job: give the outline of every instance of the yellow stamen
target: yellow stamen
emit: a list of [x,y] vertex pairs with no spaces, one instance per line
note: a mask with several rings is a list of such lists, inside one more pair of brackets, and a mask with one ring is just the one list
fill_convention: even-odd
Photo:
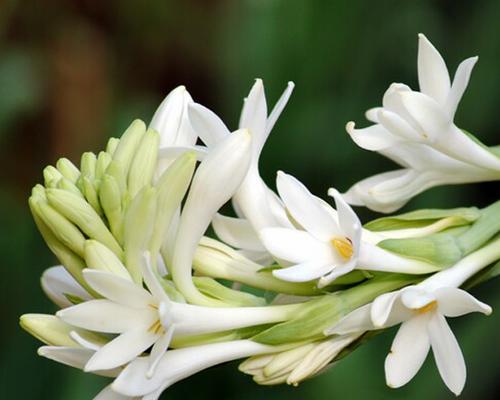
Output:
[[416,310],[418,314],[423,314],[430,311],[434,310],[437,306],[437,301],[435,300]]
[[353,248],[352,243],[348,238],[344,239],[340,239],[336,238],[331,240],[331,242],[334,247],[341,256],[347,260],[351,258],[353,254]]
[[160,320],[157,320],[156,322],[151,325],[151,327],[149,327],[148,331],[154,333],[154,334],[158,334],[162,328],[162,326]]

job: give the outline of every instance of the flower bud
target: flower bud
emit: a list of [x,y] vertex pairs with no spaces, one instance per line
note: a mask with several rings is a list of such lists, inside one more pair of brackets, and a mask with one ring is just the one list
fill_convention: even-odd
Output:
[[80,175],[80,171],[79,170],[71,161],[66,158],[62,158],[57,161],[56,166],[58,171],[67,179],[73,183],[76,183]]
[[159,142],[160,138],[158,133],[154,130],[150,129],[143,136],[141,141],[138,146],[137,150],[131,164],[128,176],[128,190],[132,198],[146,185],[151,184],[152,179],[154,174],[157,162]]
[[131,280],[130,275],[125,267],[115,253],[99,242],[95,240],[87,240],[85,243],[85,261],[88,268],[96,269],[110,272],[126,279]]

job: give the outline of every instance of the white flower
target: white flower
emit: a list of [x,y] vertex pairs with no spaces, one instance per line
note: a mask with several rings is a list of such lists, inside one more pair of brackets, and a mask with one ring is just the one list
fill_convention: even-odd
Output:
[[477,57],[468,58],[459,65],[452,84],[444,61],[439,53],[421,33],[419,37],[418,70],[420,92],[414,91],[404,84],[392,84],[386,92],[383,99],[383,106],[368,110],[366,117],[376,124],[364,129],[355,129],[353,121],[347,124],[347,130],[356,144],[365,149],[378,152],[403,166],[404,168],[370,177],[352,186],[345,195],[348,202],[355,205],[364,205],[377,211],[391,212],[401,207],[415,195],[437,185],[464,183],[499,179],[500,165],[500,158],[456,126],[453,121],[458,104],[467,86],[469,78]]
[[156,130],[160,133],[159,158],[156,175],[161,176],[162,172],[168,167],[175,157],[181,153],[194,147],[197,139],[197,135],[191,128],[187,115],[187,109],[188,105],[193,103],[191,96],[184,86],[178,86],[167,95],[158,108],[152,118],[149,127]]
[[335,189],[329,189],[329,195],[334,197],[337,209],[336,211],[323,201],[312,195],[304,185],[293,177],[278,171],[277,182],[278,191],[292,220],[299,228],[274,227],[262,229],[260,233],[261,240],[272,255],[283,263],[293,264],[287,268],[273,270],[273,275],[280,279],[295,282],[311,281],[320,278],[318,287],[326,286],[336,278],[349,272],[355,268],[385,271],[416,273],[430,272],[433,267],[417,261],[406,259],[386,251],[367,241],[362,240],[362,229],[360,221],[352,209]]
[[280,349],[254,342],[250,340],[239,340],[227,342],[208,344],[172,350],[165,353],[159,363],[157,372],[150,380],[145,376],[148,366],[147,358],[141,357],[129,364],[112,384],[112,390],[127,396],[147,396],[148,400],[157,399],[165,389],[175,383],[209,367],[229,361],[254,355],[279,351]]
[[219,332],[251,326],[284,321],[297,311],[297,305],[233,308],[212,308],[174,302],[169,299],[153,272],[148,254],[142,262],[142,274],[149,291],[128,280],[105,271],[84,269],[83,274],[90,287],[104,297],[104,299],[91,300],[57,312],[57,316],[71,325],[97,332],[119,335],[103,346],[90,342],[73,332],[72,338],[82,346],[96,353],[86,362],[84,370],[91,371],[113,369],[129,362],[153,345],[148,361],[149,367],[147,374],[149,378],[153,376],[159,361],[169,346],[173,336],[192,335]]
[[[267,187],[259,175],[258,162],[262,149],[267,138],[284,108],[294,88],[294,84],[289,81],[288,86],[270,114],[268,115],[266,98],[262,81],[257,79],[244,103],[239,123],[239,129],[248,129],[252,135],[252,157],[250,167],[247,175],[233,199],[233,206],[239,218],[234,218],[216,215],[213,221],[213,226],[219,238],[235,248],[242,249],[246,256],[256,261],[269,262],[268,254],[258,239],[256,232],[263,227],[280,225],[290,226],[282,205],[273,191]],[[230,134],[230,131],[217,115],[208,109],[198,104],[193,104],[188,107],[189,118],[193,128],[209,149],[223,138]]]

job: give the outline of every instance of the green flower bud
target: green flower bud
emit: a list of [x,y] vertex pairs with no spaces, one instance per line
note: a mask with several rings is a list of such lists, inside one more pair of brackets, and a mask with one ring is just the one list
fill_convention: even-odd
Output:
[[114,153],[121,139],[112,137],[108,140],[106,148],[106,153],[107,153],[112,156],[113,156]]
[[56,166],[58,170],[64,177],[70,181],[75,184],[78,180],[80,176],[80,172],[78,168],[69,160],[66,158],[62,158],[57,161]]
[[87,201],[92,207],[98,215],[102,215],[102,210],[100,205],[97,191],[96,186],[97,181],[92,182],[87,176],[83,176],[81,180],[83,192],[84,196]]
[[114,177],[106,174],[102,179],[100,187],[99,196],[101,206],[107,219],[112,233],[119,243],[123,244],[123,217],[121,193],[118,185]]
[[56,188],[61,189],[70,192],[82,198],[83,198],[83,195],[76,185],[71,181],[64,177],[59,180],[59,181]]
[[57,187],[58,181],[63,177],[61,173],[55,168],[54,167],[49,165],[49,166],[45,167],[43,171],[44,181],[46,187]]
[[124,175],[127,176],[132,161],[141,140],[146,131],[146,125],[140,120],[134,120],[132,123],[123,134],[117,147],[113,154],[113,159],[119,162],[122,166],[125,173]]
[[101,151],[98,156],[96,165],[95,176],[96,180],[98,181],[102,179],[108,167],[112,160],[112,156],[106,152]]
[[85,261],[88,268],[96,269],[110,272],[126,279],[131,280],[131,277],[127,270],[115,253],[110,250],[100,242],[93,240],[87,240],[85,243]]
[[94,181],[95,177],[95,171],[96,167],[97,159],[95,154],[91,152],[86,152],[82,154],[80,167],[81,171],[81,175],[82,177],[86,177],[92,182]]
[[81,198],[69,192],[58,189],[48,189],[46,192],[48,200],[51,206],[80,228],[89,238],[94,239],[102,243],[113,251],[119,258],[123,258],[123,251],[118,243],[99,216],[91,206]]
[[231,306],[239,307],[250,306],[266,306],[266,299],[242,291],[230,289],[211,278],[205,277],[193,277],[193,282],[200,292],[215,299],[220,300]]
[[160,138],[159,133],[154,130],[148,130],[143,136],[132,161],[128,175],[128,190],[132,198],[146,185],[150,185],[157,163],[159,143]]

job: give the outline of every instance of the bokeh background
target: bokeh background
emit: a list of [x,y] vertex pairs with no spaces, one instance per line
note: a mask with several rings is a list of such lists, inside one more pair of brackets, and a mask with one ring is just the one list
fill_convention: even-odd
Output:
[[[417,86],[416,68],[417,32],[424,32],[441,51],[452,71],[462,59],[479,53],[480,59],[457,115],[457,123],[491,145],[499,143],[498,111],[500,102],[500,1],[323,1],[319,0],[173,1],[64,0],[27,1],[0,1],[0,313],[0,399],[88,399],[104,385],[104,380],[56,364],[35,355],[39,343],[18,327],[18,315],[27,312],[53,312],[53,306],[45,299],[39,286],[40,272],[56,262],[35,229],[26,203],[31,187],[42,179],[42,167],[65,155],[76,163],[84,150],[98,150],[109,136],[118,136],[133,118],[139,117],[148,122],[161,99],[178,84],[185,84],[195,100],[215,110],[230,126],[236,127],[243,99],[256,77],[263,78],[270,104],[276,100],[290,79],[297,83],[293,97],[269,139],[260,164],[264,178],[272,185],[278,168],[298,176],[317,194],[324,194],[330,185],[344,190],[359,179],[394,167],[388,160],[355,147],[344,130],[345,123],[353,119],[362,127],[364,110],[380,103],[384,91],[393,80]],[[393,336],[394,330],[372,340],[326,373],[297,387],[260,387],[236,370],[237,362],[213,368],[175,385],[164,394],[165,399],[393,399],[453,399],[440,380],[431,355],[417,377],[403,389],[391,390],[384,385],[383,362]],[[499,312],[488,318],[473,314],[450,322],[466,356],[469,373],[463,399],[493,399],[499,375]],[[423,207],[485,206],[498,198],[498,183],[436,188],[411,201],[405,210]],[[499,309],[500,297],[494,289],[495,281],[474,290],[475,296]],[[376,215],[359,209],[364,222]]]

